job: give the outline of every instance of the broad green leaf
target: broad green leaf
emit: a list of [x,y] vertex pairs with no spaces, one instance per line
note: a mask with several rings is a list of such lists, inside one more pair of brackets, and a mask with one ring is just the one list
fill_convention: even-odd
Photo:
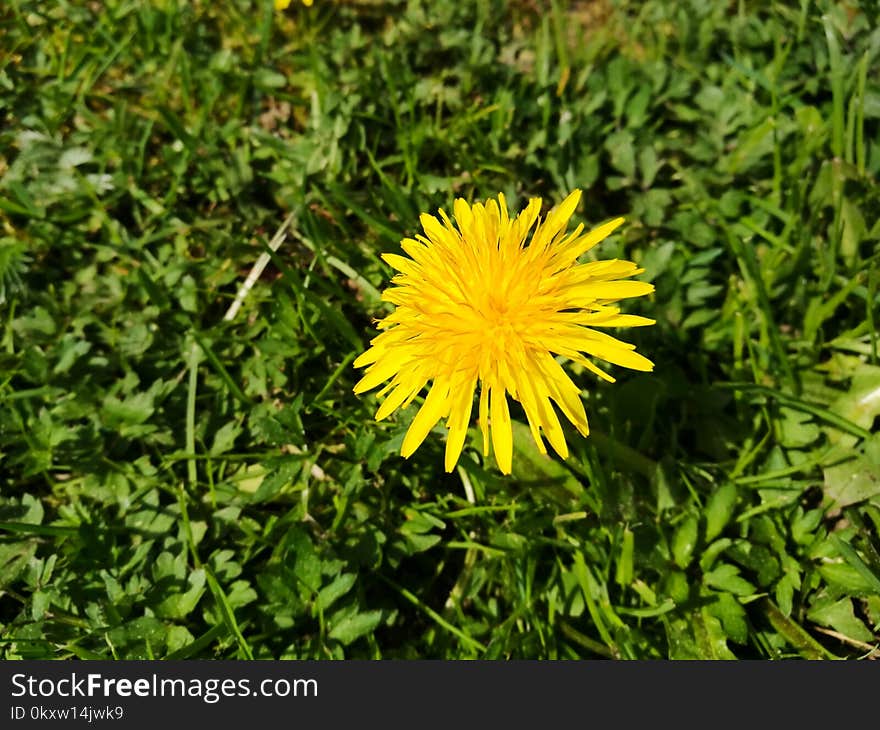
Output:
[[696,546],[698,537],[698,519],[694,516],[690,515],[681,521],[673,536],[671,549],[674,562],[681,568],[685,568],[690,564],[692,555]]
[[362,636],[371,632],[378,626],[382,619],[382,611],[376,610],[364,612],[345,617],[338,623],[333,625],[329,633],[330,638],[337,640],[346,645],[350,644]]
[[735,566],[728,564],[722,564],[704,575],[704,581],[707,586],[730,592],[735,595],[742,596],[750,595],[755,593],[755,587],[749,582],[740,576],[739,569]]
[[851,598],[842,598],[834,602],[820,601],[813,605],[807,613],[807,617],[816,623],[833,629],[852,639],[863,642],[873,642],[876,638],[861,621],[854,615],[853,604]]
[[719,535],[732,517],[736,508],[737,492],[736,484],[728,482],[715,489],[706,504],[704,512],[706,522],[705,533],[705,540],[708,544]]
[[836,507],[842,508],[868,500],[876,500],[880,495],[880,464],[876,464],[860,455],[853,459],[824,469],[824,486],[826,494]]
[[321,588],[315,600],[315,610],[320,612],[325,611],[336,601],[350,591],[354,585],[356,580],[356,575],[352,573],[343,573],[335,578],[331,583]]

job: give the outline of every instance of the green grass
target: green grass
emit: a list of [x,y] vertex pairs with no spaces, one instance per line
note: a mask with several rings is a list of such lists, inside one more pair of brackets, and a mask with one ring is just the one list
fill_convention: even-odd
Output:
[[[729,658],[876,657],[880,633],[880,374],[876,326],[880,310],[880,12],[875,2],[639,0],[402,2],[320,0],[275,14],[269,2],[7,0],[0,11],[0,652],[3,658]],[[390,271],[378,257],[416,231],[419,213],[504,193],[515,208],[536,194],[556,203],[575,186],[586,191],[576,219],[590,225],[623,214],[628,224],[597,253],[640,262],[657,291],[626,310],[657,318],[656,326],[626,333],[657,366],[650,375],[617,370],[614,386],[578,372],[593,433],[586,441],[570,433],[568,461],[545,459],[517,432],[513,478],[502,478],[471,439],[455,473],[444,474],[441,428],[407,462],[397,455],[411,413],[374,423],[375,397],[354,397],[352,360],[369,343]],[[290,214],[287,234],[232,321],[223,318],[250,270]]]

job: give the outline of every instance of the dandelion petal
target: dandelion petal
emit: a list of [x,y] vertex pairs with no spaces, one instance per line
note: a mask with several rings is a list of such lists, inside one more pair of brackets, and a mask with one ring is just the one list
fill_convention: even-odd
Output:
[[512,430],[506,394],[504,389],[497,386],[491,389],[490,400],[490,408],[492,443],[497,464],[502,473],[509,474],[512,469]]
[[447,406],[448,386],[439,381],[434,383],[425,401],[410,426],[405,436],[401,451],[402,456],[408,458],[421,444],[430,431],[444,414],[444,410]]

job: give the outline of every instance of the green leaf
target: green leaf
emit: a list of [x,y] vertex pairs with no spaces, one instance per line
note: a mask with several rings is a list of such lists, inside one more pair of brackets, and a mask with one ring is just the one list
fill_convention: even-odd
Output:
[[356,581],[356,575],[352,573],[343,573],[335,578],[332,582],[321,589],[316,597],[314,606],[316,611],[321,612],[325,611],[340,598],[350,591]]
[[714,596],[715,600],[706,609],[710,614],[719,620],[725,633],[734,641],[739,644],[747,644],[749,635],[749,628],[746,610],[731,593],[721,593]]
[[345,617],[331,628],[329,636],[345,645],[350,644],[359,638],[373,631],[381,622],[383,614],[379,609],[371,611],[364,612]]
[[783,407],[780,411],[783,417],[779,424],[780,428],[779,443],[787,448],[803,448],[815,442],[821,436],[821,430],[810,414]]
[[722,564],[704,575],[704,583],[708,586],[729,592],[735,595],[746,596],[754,594],[756,590],[752,584],[739,575],[739,569],[735,566],[728,564]]
[[863,456],[858,456],[852,460],[832,466],[827,467],[823,470],[825,493],[835,506],[841,508],[869,500],[873,500],[880,496],[880,465],[873,463]]
[[706,523],[705,534],[705,541],[709,543],[720,534],[732,517],[735,511],[737,496],[737,486],[731,482],[727,482],[714,491],[707,502],[704,511]]
[[715,660],[733,660],[737,658],[729,648],[727,644],[728,637],[720,620],[713,615],[708,608],[692,611],[692,623],[700,658]]
[[681,568],[685,568],[690,564],[692,556],[698,540],[698,521],[695,516],[689,515],[680,523],[673,536],[671,549],[674,562]]
[[813,605],[807,613],[807,618],[821,625],[829,627],[852,639],[863,642],[873,642],[876,637],[867,628],[862,621],[855,617],[852,600],[848,598],[842,598],[833,602],[827,600],[819,601]]
[[147,421],[154,413],[154,394],[150,392],[140,392],[131,395],[122,400],[114,396],[108,396],[103,403],[102,413],[107,418],[108,426],[112,427],[127,424],[141,424]]
[[442,539],[441,535],[432,534],[422,535],[424,534],[403,533],[409,548],[410,555],[428,550],[438,544]]
[[205,591],[205,570],[197,569],[192,572],[188,579],[189,589],[183,593],[173,593],[162,600],[155,608],[156,615],[162,618],[182,619],[189,615],[195,608]]
[[299,528],[292,528],[287,535],[288,551],[288,559],[292,561],[293,574],[305,590],[307,596],[319,590],[321,581],[321,562],[313,544],[307,533]]
[[850,564],[844,563],[828,563],[817,566],[818,572],[830,585],[847,594],[865,596],[877,593],[876,577],[870,579]]
[[880,414],[880,367],[861,363],[853,374],[851,386],[846,394],[841,396],[831,405],[830,410],[840,415],[849,421],[867,429],[871,428],[875,420]]
[[764,599],[761,605],[770,623],[780,634],[790,644],[806,659],[817,659],[836,658],[820,644],[798,624],[780,611],[778,607],[768,599]]
[[856,552],[851,545],[836,534],[831,534],[830,539],[839,553],[846,561],[862,578],[866,584],[872,586],[874,594],[880,596],[880,578],[870,569]]
[[233,448],[235,440],[241,433],[243,429],[239,426],[237,422],[230,421],[216,431],[210,451],[212,455],[218,455],[227,452]]
[[605,146],[609,153],[612,166],[619,171],[624,174],[627,178],[634,179],[636,175],[636,168],[635,145],[633,135],[628,131],[619,131],[609,136],[605,142]]

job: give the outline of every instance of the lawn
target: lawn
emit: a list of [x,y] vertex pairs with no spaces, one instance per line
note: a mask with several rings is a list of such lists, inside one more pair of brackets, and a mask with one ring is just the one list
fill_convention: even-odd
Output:
[[[0,19],[0,658],[860,658],[880,656],[880,387],[880,7],[872,0],[464,0],[323,0],[276,9],[270,0],[4,0]],[[581,260],[622,259],[637,263],[654,293],[621,302],[623,312],[657,320],[653,326],[611,331],[654,362],[652,373],[610,366],[610,384],[579,363],[564,365],[579,389],[592,432],[585,438],[564,421],[568,459],[538,452],[521,406],[511,399],[513,462],[510,476],[484,455],[476,402],[461,456],[450,473],[443,468],[447,428],[438,424],[411,457],[400,456],[405,433],[425,396],[377,423],[377,392],[353,393],[364,371],[354,366],[393,307],[380,298],[395,273],[382,257],[422,230],[419,215],[504,195],[514,213],[539,196],[544,216],[576,188],[584,193],[571,221],[590,228],[621,215],[626,222]]]

